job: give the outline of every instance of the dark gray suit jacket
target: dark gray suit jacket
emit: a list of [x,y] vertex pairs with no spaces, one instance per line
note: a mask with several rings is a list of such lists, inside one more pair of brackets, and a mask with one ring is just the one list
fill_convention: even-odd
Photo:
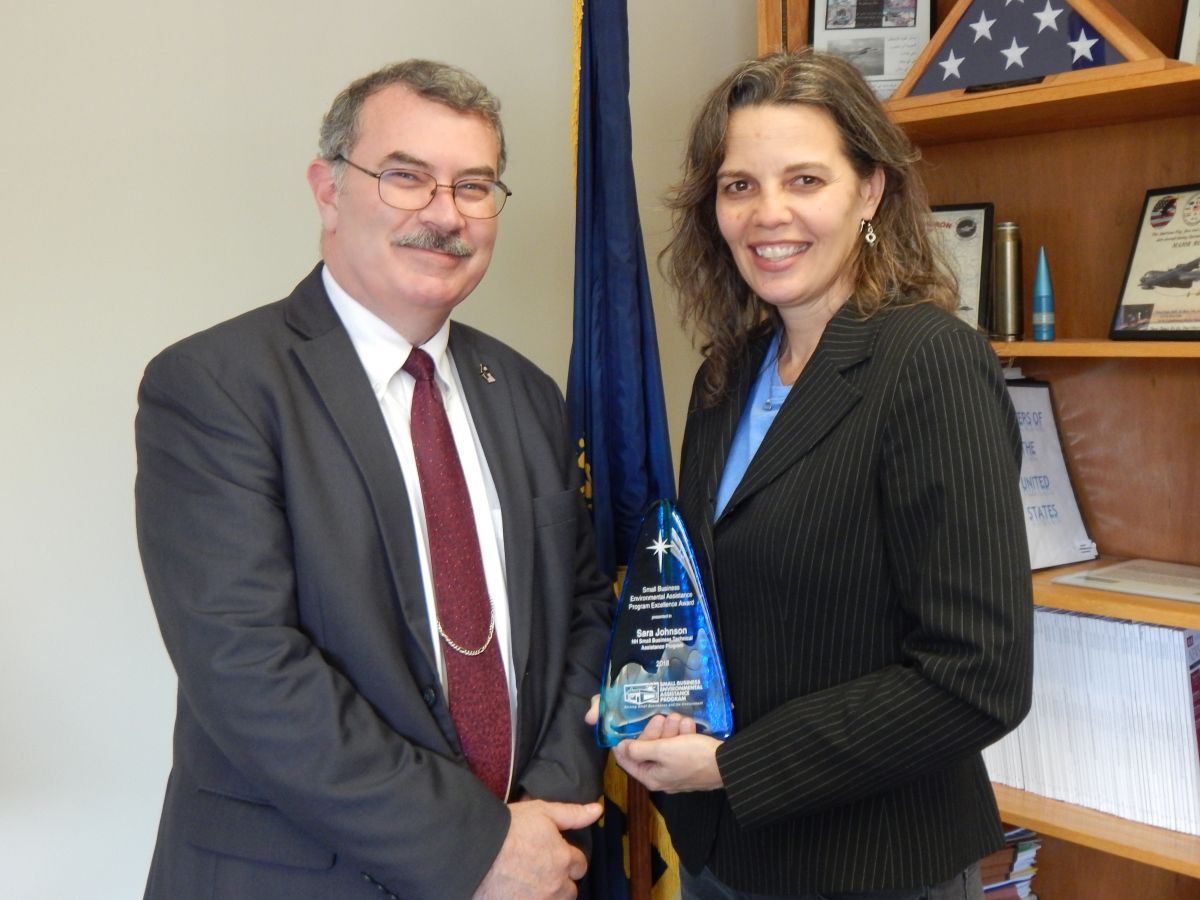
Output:
[[[173,765],[146,895],[153,898],[377,898],[380,889],[405,897],[468,897],[486,873],[506,834],[510,814],[466,768],[437,675],[409,505],[391,439],[360,361],[324,290],[319,266],[287,297],[169,347],[148,365],[139,395],[136,498],[138,534],[147,584],[179,682]],[[562,398],[553,381],[512,350],[471,328],[453,324],[449,343],[501,501],[514,662],[518,686],[514,795],[583,802],[599,797],[602,758],[582,718],[599,681],[612,598],[611,586],[597,570]],[[490,384],[479,375],[483,364],[495,378]]]
[[720,406],[689,413],[682,458],[680,506],[710,587],[732,694],[736,732],[717,753],[726,790],[670,797],[663,801],[674,844],[689,870],[709,865],[718,877],[740,890],[771,895],[905,888],[941,882],[1000,845],[996,805],[979,751],[1019,723],[1031,703],[1032,613],[1029,560],[1019,492],[1020,435],[995,356],[982,337],[948,314],[924,304],[859,320],[845,308],[830,323],[719,520],[713,523],[714,500],[729,446],[770,335],[753,342]]

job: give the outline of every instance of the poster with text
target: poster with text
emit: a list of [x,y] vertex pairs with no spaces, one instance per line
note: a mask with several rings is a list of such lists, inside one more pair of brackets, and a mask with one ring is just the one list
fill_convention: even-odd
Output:
[[1094,559],[1097,555],[1096,545],[1088,536],[1068,473],[1060,441],[1048,384],[1029,380],[1008,382],[1008,390],[1016,411],[1023,447],[1023,458],[1020,476],[1020,487],[1033,570]]

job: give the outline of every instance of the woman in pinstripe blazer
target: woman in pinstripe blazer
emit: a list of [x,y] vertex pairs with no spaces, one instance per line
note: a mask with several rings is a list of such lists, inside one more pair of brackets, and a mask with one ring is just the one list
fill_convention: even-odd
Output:
[[1002,845],[1001,827],[980,750],[1017,725],[1030,704],[1032,611],[1029,562],[1018,489],[1020,437],[997,361],[982,336],[955,317],[956,285],[926,237],[927,198],[914,168],[918,153],[888,117],[855,68],[838,57],[806,52],[747,62],[713,91],[694,123],[682,182],[671,196],[677,225],[667,268],[680,292],[683,314],[706,338],[684,438],[680,504],[709,585],[734,703],[736,733],[724,743],[698,733],[689,720],[656,718],[641,739],[616,748],[620,764],[652,789],[667,791],[662,807],[685,872],[684,897],[979,898],[978,859]]

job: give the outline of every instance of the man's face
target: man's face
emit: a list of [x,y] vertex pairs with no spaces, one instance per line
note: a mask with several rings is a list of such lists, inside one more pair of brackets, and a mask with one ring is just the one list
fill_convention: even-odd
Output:
[[[476,287],[488,268],[497,232],[497,219],[474,219],[463,216],[456,207],[450,190],[439,188],[428,206],[418,211],[391,208],[380,200],[377,180],[347,165],[340,191],[332,180],[332,164],[319,160],[310,165],[309,179],[323,219],[322,253],[334,277],[349,294],[415,344],[425,341],[444,321],[452,309]],[[420,97],[401,86],[389,86],[368,97],[359,113],[359,138],[346,157],[356,164],[376,172],[397,167],[428,173],[445,186],[470,177],[496,179],[499,154],[498,136],[482,116],[463,113]],[[417,235],[432,239],[419,246],[405,245]],[[430,243],[442,249],[426,249]]]

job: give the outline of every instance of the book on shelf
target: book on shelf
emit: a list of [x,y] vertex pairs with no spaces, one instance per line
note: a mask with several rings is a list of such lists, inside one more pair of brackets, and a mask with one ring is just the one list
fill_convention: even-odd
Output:
[[980,861],[981,880],[987,897],[991,900],[1010,895],[1007,889],[1012,888],[1012,897],[1025,897],[1029,895],[1029,885],[1036,872],[1036,857],[1041,844],[1035,833],[1023,828],[1016,828],[1005,832],[1005,846]]
[[1040,842],[1030,841],[1019,853],[1015,848],[1009,847],[988,856],[981,861],[981,875],[984,885],[997,884],[1023,877],[1031,878],[1035,871],[1034,862]]
[[1110,565],[1054,577],[1053,582],[1110,591],[1200,603],[1200,566],[1189,565],[1145,559],[1130,559]]
[[1030,882],[1024,881],[998,885],[985,889],[984,896],[987,900],[1037,900],[1037,895],[1033,893]]
[[1032,711],[1017,729],[983,752],[992,781],[1146,824],[1200,836],[1200,745],[1196,734],[1200,713],[1200,631],[1039,608],[1035,612],[1034,685]]
[[1094,559],[1098,556],[1095,544],[1088,535],[1068,472],[1053,406],[1050,387],[1047,383],[1021,377],[1018,373],[1010,371],[1006,373],[1008,391],[1016,412],[1023,448],[1020,482],[1032,568],[1037,569]]

